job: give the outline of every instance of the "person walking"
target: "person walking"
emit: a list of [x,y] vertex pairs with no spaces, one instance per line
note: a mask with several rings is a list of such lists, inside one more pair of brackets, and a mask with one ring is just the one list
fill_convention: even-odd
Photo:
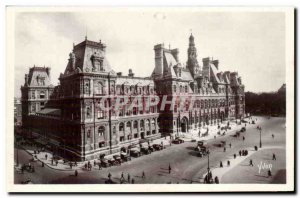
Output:
[[48,156],[49,155],[45,154],[45,158],[47,161]]
[[56,166],[58,166],[58,160],[56,160]]
[[250,159],[249,164],[249,166],[253,166],[253,162],[252,159]]
[[272,160],[276,160],[276,157],[274,153],[273,154]]
[[42,167],[44,167],[44,162],[42,162]]
[[230,161],[228,159],[227,164],[227,166],[230,166]]
[[229,145],[230,149],[232,146],[230,142]]
[[77,161],[75,161],[74,165],[77,167]]
[[78,171],[76,169],[75,171],[75,175],[77,178],[78,174]]
[[271,169],[269,169],[268,172],[268,177],[272,177]]
[[143,170],[142,174],[142,178],[145,179],[145,172]]
[[109,180],[111,180],[111,176],[112,176],[110,172],[109,172],[108,176]]
[[221,160],[220,163],[220,168],[223,168],[223,164]]
[[242,153],[240,149],[239,154],[240,157]]
[[121,176],[121,180],[126,178],[124,178],[124,173],[122,171]]
[[236,154],[232,155],[234,156],[234,159],[236,159]]
[[273,133],[272,136],[273,140],[275,136],[274,135]]
[[99,170],[101,170],[102,169],[101,164],[102,163],[98,163]]
[[226,152],[226,148],[225,146],[223,151]]
[[134,184],[135,182],[134,178],[132,178],[131,183]]
[[243,141],[245,141],[245,137],[243,135]]
[[171,167],[169,163],[168,171],[169,169],[169,174],[171,174]]
[[128,183],[130,183],[130,177],[131,179],[129,172],[128,174]]
[[94,160],[94,166],[96,166],[96,160]]

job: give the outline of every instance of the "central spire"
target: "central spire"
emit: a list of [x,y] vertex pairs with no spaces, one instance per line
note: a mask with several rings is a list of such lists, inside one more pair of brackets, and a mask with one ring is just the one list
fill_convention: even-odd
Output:
[[191,34],[189,38],[189,45],[188,52],[187,69],[188,67],[190,71],[193,76],[194,76],[199,73],[200,68],[198,64],[197,57],[197,50],[195,46],[194,37],[191,32]]

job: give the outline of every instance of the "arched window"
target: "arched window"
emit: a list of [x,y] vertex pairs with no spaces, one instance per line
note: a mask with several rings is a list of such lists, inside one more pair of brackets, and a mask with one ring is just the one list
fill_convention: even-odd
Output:
[[129,130],[131,129],[131,122],[129,120],[126,124],[126,129]]
[[146,121],[146,127],[150,128],[150,120],[148,118]]
[[124,123],[120,123],[119,126],[119,131],[124,131]]
[[144,120],[141,120],[140,123],[140,130],[143,131],[144,131],[144,126],[145,128],[144,124]]
[[90,90],[89,85],[89,81],[86,81],[85,84],[84,88],[84,92],[85,94],[89,94],[89,88]]
[[104,126],[100,126],[98,129],[98,135],[99,137],[103,137],[105,132],[105,127]]
[[138,121],[134,121],[133,126],[134,129],[137,129],[138,127]]

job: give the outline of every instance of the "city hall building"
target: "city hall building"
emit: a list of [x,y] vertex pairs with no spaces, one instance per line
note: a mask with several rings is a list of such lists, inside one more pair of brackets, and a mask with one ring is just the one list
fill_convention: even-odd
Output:
[[[244,86],[237,72],[226,71],[222,73],[219,69],[219,61],[208,58],[202,58],[202,64],[198,62],[196,49],[193,34],[189,38],[188,59],[185,64],[181,63],[178,58],[179,50],[167,48],[162,44],[154,45],[154,51],[155,65],[152,74],[148,77],[137,77],[130,69],[128,75],[116,73],[111,67],[106,57],[106,47],[105,43],[91,41],[86,39],[81,43],[74,45],[64,72],[59,75],[59,85],[55,86],[51,85],[50,67],[33,67],[29,69],[29,73],[25,75],[25,84],[21,87],[22,95],[22,121],[24,132],[52,149],[54,153],[72,160],[85,160],[98,158],[102,154],[118,153],[122,147],[127,147],[131,144],[135,144],[143,140],[155,139],[167,135],[175,136],[181,133],[187,133],[193,130],[198,130],[209,125],[216,125],[227,119],[242,119],[245,113],[245,101]],[[116,107],[116,100],[125,96],[129,99],[122,106],[106,111],[101,107]],[[127,108],[137,96],[142,102],[137,107]],[[185,101],[186,108],[179,108],[179,98],[193,98]],[[169,102],[163,109],[159,106],[166,97],[168,101],[175,101],[172,106]],[[160,99],[159,104],[147,103],[155,97]],[[106,100],[102,100],[105,96]]]

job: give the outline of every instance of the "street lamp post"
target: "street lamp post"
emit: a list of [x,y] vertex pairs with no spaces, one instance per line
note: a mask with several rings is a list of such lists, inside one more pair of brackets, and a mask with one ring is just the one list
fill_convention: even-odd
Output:
[[210,182],[209,174],[210,172],[209,159],[210,151],[209,150],[207,151],[208,161],[207,174],[208,182]]
[[260,143],[259,141],[260,148],[262,148],[262,144],[261,135],[261,130],[262,132],[261,128],[259,129],[260,133]]

